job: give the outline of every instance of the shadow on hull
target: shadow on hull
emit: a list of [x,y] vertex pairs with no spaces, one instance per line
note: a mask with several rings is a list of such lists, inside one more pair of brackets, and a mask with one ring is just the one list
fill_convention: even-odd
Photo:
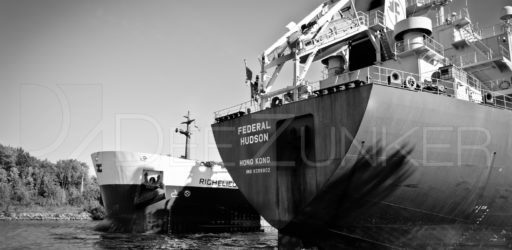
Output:
[[141,204],[139,193],[140,189],[139,185],[102,185],[100,187],[104,204],[107,211],[107,220],[99,225],[96,230],[112,232],[147,233],[171,233],[176,234],[206,232],[211,233],[234,232],[251,232],[260,230],[260,216],[247,202],[240,192],[236,189],[207,188],[193,187],[183,187],[165,186],[165,199],[161,200],[162,194],[158,194],[154,199],[145,199]]
[[[370,84],[306,99],[215,123],[212,128],[223,162],[243,193],[260,214],[283,235],[283,240],[303,239],[306,244],[322,244],[348,238],[385,247],[456,246],[473,244],[472,239],[485,245],[500,241],[506,242],[512,227],[512,171],[510,167],[512,139],[510,132],[512,125],[512,114],[507,111],[429,93],[413,92],[399,88]],[[404,144],[410,145],[414,150],[397,147]],[[481,235],[481,241],[466,235]],[[385,148],[367,148],[380,144]],[[256,163],[261,159],[269,159],[261,163]]]
[[351,220],[359,214],[367,213],[369,209],[388,198],[412,173],[411,167],[407,163],[407,158],[412,152],[411,148],[403,147],[387,156],[383,156],[383,147],[370,148],[361,154],[358,159],[352,167],[339,175],[334,175],[325,187],[319,191],[313,200],[297,213],[298,215],[279,231],[282,236],[282,240],[287,241],[286,237],[295,237],[303,241],[307,245],[319,246],[328,242],[332,245],[332,234],[336,232],[333,228],[343,225],[352,225]]

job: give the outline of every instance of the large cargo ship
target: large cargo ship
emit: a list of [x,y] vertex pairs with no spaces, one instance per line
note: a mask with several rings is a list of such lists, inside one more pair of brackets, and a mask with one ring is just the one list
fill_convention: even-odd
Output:
[[260,230],[260,216],[240,192],[224,166],[214,162],[204,162],[187,159],[189,154],[188,140],[190,133],[189,126],[192,120],[187,118],[187,130],[176,130],[187,136],[186,155],[182,158],[153,154],[122,151],[105,151],[93,153],[91,156],[109,222],[108,230],[124,232],[186,233],[209,232],[247,232]]
[[[510,232],[512,228],[512,64],[511,60],[512,36],[512,7],[506,5],[496,19],[501,23],[489,28],[479,28],[471,22],[467,9],[445,14],[449,0],[393,0],[371,1],[330,0],[324,3],[299,22],[287,25],[289,31],[264,52],[261,58],[261,72],[255,82],[248,73],[252,93],[250,101],[216,112],[213,132],[222,160],[243,194],[262,216],[279,231],[279,244],[283,247],[318,246],[327,248],[341,246],[348,240],[356,240],[360,246],[402,248],[447,248],[470,244],[493,244],[500,242],[511,247]],[[286,62],[293,63],[293,73],[286,87],[275,90],[271,89]],[[317,82],[308,81],[307,74],[314,62],[325,65],[325,77]]]

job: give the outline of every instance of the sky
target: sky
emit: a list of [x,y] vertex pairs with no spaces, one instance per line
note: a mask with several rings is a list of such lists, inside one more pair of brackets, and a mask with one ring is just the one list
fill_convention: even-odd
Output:
[[[90,154],[97,151],[110,150],[123,150],[181,156],[184,152],[185,137],[173,131],[182,127],[183,117],[189,110],[197,122],[192,132],[191,158],[202,160],[220,160],[209,125],[214,121],[213,112],[249,100],[249,88],[244,84],[245,74],[243,60],[247,59],[248,66],[256,73],[260,54],[288,30],[284,27],[291,21],[297,22],[324,1],[317,0],[198,0],[194,1],[176,0],[108,0],[71,1],[67,0],[0,0],[0,144],[24,148],[34,156],[52,161],[70,158],[76,158],[91,165]],[[512,0],[467,0],[471,16],[483,26],[495,23],[503,6],[512,4]],[[466,5],[466,0],[454,0],[456,5]]]

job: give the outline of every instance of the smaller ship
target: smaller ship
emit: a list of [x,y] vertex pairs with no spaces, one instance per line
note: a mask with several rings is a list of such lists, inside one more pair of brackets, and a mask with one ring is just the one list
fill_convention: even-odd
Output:
[[122,151],[105,151],[93,153],[91,157],[100,188],[103,203],[110,223],[109,231],[136,232],[175,233],[211,232],[244,232],[260,230],[260,216],[240,192],[229,174],[222,164],[211,162],[202,162],[189,159],[189,147],[188,143],[191,135],[190,126],[193,121],[188,113],[186,122],[187,130],[176,130],[185,135],[187,140],[185,154],[183,158],[172,157],[167,155],[162,155]]

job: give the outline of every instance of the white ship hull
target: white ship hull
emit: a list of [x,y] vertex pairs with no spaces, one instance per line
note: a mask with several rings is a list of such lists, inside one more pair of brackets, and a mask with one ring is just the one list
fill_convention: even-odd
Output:
[[[211,165],[207,163],[161,155],[121,151],[95,152],[91,155],[98,182],[101,191],[103,203],[106,209],[108,218],[113,222],[111,229],[115,231],[150,232],[171,232],[175,233],[203,231],[245,231],[260,230],[259,216],[241,194],[225,168],[219,165]],[[152,176],[161,185],[148,188],[148,183]]]

